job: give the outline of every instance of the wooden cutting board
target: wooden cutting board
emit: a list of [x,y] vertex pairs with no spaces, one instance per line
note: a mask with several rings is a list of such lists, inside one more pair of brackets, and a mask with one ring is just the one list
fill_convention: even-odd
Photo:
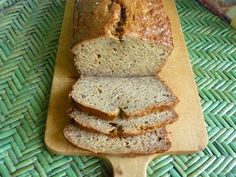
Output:
[[199,151],[206,147],[208,140],[202,112],[191,66],[180,25],[177,12],[175,7],[175,3],[171,0],[165,0],[164,5],[170,19],[172,30],[175,48],[166,65],[160,74],[160,76],[174,92],[179,97],[180,101],[176,109],[176,110],[179,115],[179,120],[173,124],[167,126],[167,128],[172,145],[171,149],[164,153],[152,155],[128,158],[127,157],[101,156],[79,149],[70,144],[64,137],[62,132],[65,125],[69,123],[68,111],[70,105],[68,95],[77,77],[77,73],[75,69],[70,51],[72,36],[72,24],[74,0],[68,0],[67,3],[58,49],[53,81],[47,119],[45,137],[45,142],[48,149],[55,153],[65,155],[89,155],[102,157],[110,162],[113,167],[115,177],[116,176],[131,177],[144,177],[146,174],[146,166],[152,158],[166,154],[174,154],[191,153]]

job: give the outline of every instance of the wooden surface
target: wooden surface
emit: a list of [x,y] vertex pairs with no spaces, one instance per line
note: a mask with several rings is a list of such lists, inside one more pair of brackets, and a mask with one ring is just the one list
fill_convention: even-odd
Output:
[[[167,126],[167,128],[172,145],[171,149],[165,153],[153,155],[129,158],[109,156],[101,156],[112,164],[115,176],[129,177],[133,176],[138,177],[142,177],[146,175],[146,166],[151,159],[157,156],[168,154],[190,153],[199,151],[206,147],[208,140],[202,112],[191,66],[184,40],[174,2],[171,0],[165,0],[164,4],[170,18],[175,48],[166,65],[160,74],[160,76],[169,86],[179,98],[180,100],[176,110],[179,115],[179,120],[173,124]],[[48,149],[55,153],[65,155],[88,155],[97,156],[97,155],[77,148],[70,144],[64,137],[62,132],[65,125],[69,123],[68,110],[70,106],[68,95],[77,76],[70,51],[70,48],[72,36],[72,19],[74,0],[69,0],[67,3],[58,50],[52,87],[45,133],[45,142]]]

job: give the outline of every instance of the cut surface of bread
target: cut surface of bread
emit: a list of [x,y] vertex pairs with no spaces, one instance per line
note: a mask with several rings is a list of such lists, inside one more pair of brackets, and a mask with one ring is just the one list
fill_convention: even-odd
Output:
[[80,79],[73,87],[71,94],[71,96],[74,101],[75,107],[81,111],[86,112],[101,118],[113,120],[120,115],[126,118],[134,116],[143,116],[151,113],[168,109],[172,108],[178,103],[178,99],[167,86],[161,81],[155,77],[148,76],[146,77],[133,77],[129,78],[111,77],[88,77]]
[[83,76],[119,76],[123,77],[128,76],[138,76],[155,75],[165,63],[173,48],[173,42],[169,20],[163,7],[162,0],[137,0],[133,1],[127,0],[77,0],[74,11],[73,38],[74,39],[72,51],[75,56],[75,65]]
[[105,120],[89,114],[75,110],[70,114],[70,116],[74,121],[74,123],[80,127],[83,127],[87,129],[91,129],[97,132],[98,132],[112,136],[132,136],[142,134],[153,131],[158,127],[171,123],[177,120],[178,116],[176,112],[172,109],[167,111],[159,112],[150,114],[143,117],[137,117],[126,120],[127,119],[118,118],[113,121]]
[[71,143],[80,148],[86,150],[96,153],[107,154],[112,154],[123,155],[121,154],[134,155],[151,154],[160,152],[164,152],[170,148],[170,142],[167,137],[167,133],[165,128],[161,128],[157,129],[153,132],[151,132],[141,135],[130,137],[120,137],[112,138],[108,136],[103,134],[95,133],[83,130],[79,128],[74,125],[70,124],[64,128],[64,135]]

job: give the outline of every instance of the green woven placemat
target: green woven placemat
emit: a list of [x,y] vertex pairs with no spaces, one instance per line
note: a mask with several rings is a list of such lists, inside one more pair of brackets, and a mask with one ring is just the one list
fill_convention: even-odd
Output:
[[[4,177],[13,176],[76,176],[111,176],[111,169],[99,159],[91,157],[83,157],[59,156],[49,153],[44,145],[43,141],[48,104],[58,41],[66,0],[0,0],[0,176]],[[236,32],[226,24],[200,6],[193,0],[177,0],[177,6],[191,59],[207,126],[209,138],[209,145],[204,151],[190,155],[165,156],[153,160],[149,165],[147,171],[147,176],[221,176],[236,177]]]

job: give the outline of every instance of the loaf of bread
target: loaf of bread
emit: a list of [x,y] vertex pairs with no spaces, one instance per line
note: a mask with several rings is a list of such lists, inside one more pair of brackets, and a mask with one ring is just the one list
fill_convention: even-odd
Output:
[[167,136],[167,132],[165,126],[177,120],[178,116],[174,109],[179,100],[167,85],[157,77],[155,77],[164,65],[173,48],[173,44],[169,20],[163,8],[162,0],[76,0],[74,12],[73,37],[73,46],[71,51],[74,55],[75,64],[82,77],[74,85],[70,95],[73,102],[73,112],[69,115],[72,119],[72,124],[67,125],[64,129],[64,134],[65,138],[78,148],[101,154],[130,155],[139,155],[163,152],[169,149],[171,144]]
[[155,112],[173,108],[177,103],[178,99],[167,86],[160,80],[155,77],[149,76],[144,77],[132,77],[128,78],[112,77],[89,77],[83,78],[77,81],[73,87],[71,94],[71,96],[74,101],[75,107],[80,110],[102,118],[107,119],[113,120],[119,116],[127,118],[137,116],[143,116]]
[[157,128],[167,124],[169,124],[177,120],[178,117],[176,112],[172,109],[171,110],[160,112],[155,113],[141,117],[137,117],[127,120],[120,118],[117,119],[113,121],[104,120],[90,114],[82,112],[75,110],[70,114],[70,116],[73,120],[75,124],[76,125],[85,129],[86,129],[101,133],[111,136],[133,136],[153,131]]
[[166,135],[167,133],[165,129],[163,128],[156,129],[155,131],[146,133],[146,134],[130,137],[118,137],[112,138],[106,135],[92,132],[86,131],[75,126],[71,124],[65,127],[64,132],[64,136],[73,144],[80,148],[96,153],[109,154],[122,155],[132,155],[151,154],[165,151],[170,148],[170,142]]
[[75,56],[75,65],[83,76],[121,76],[125,77],[130,76],[138,76],[155,75],[161,68],[166,61],[172,50],[173,44],[169,20],[163,7],[162,0],[81,0],[77,0],[74,12],[73,43],[72,51]]

